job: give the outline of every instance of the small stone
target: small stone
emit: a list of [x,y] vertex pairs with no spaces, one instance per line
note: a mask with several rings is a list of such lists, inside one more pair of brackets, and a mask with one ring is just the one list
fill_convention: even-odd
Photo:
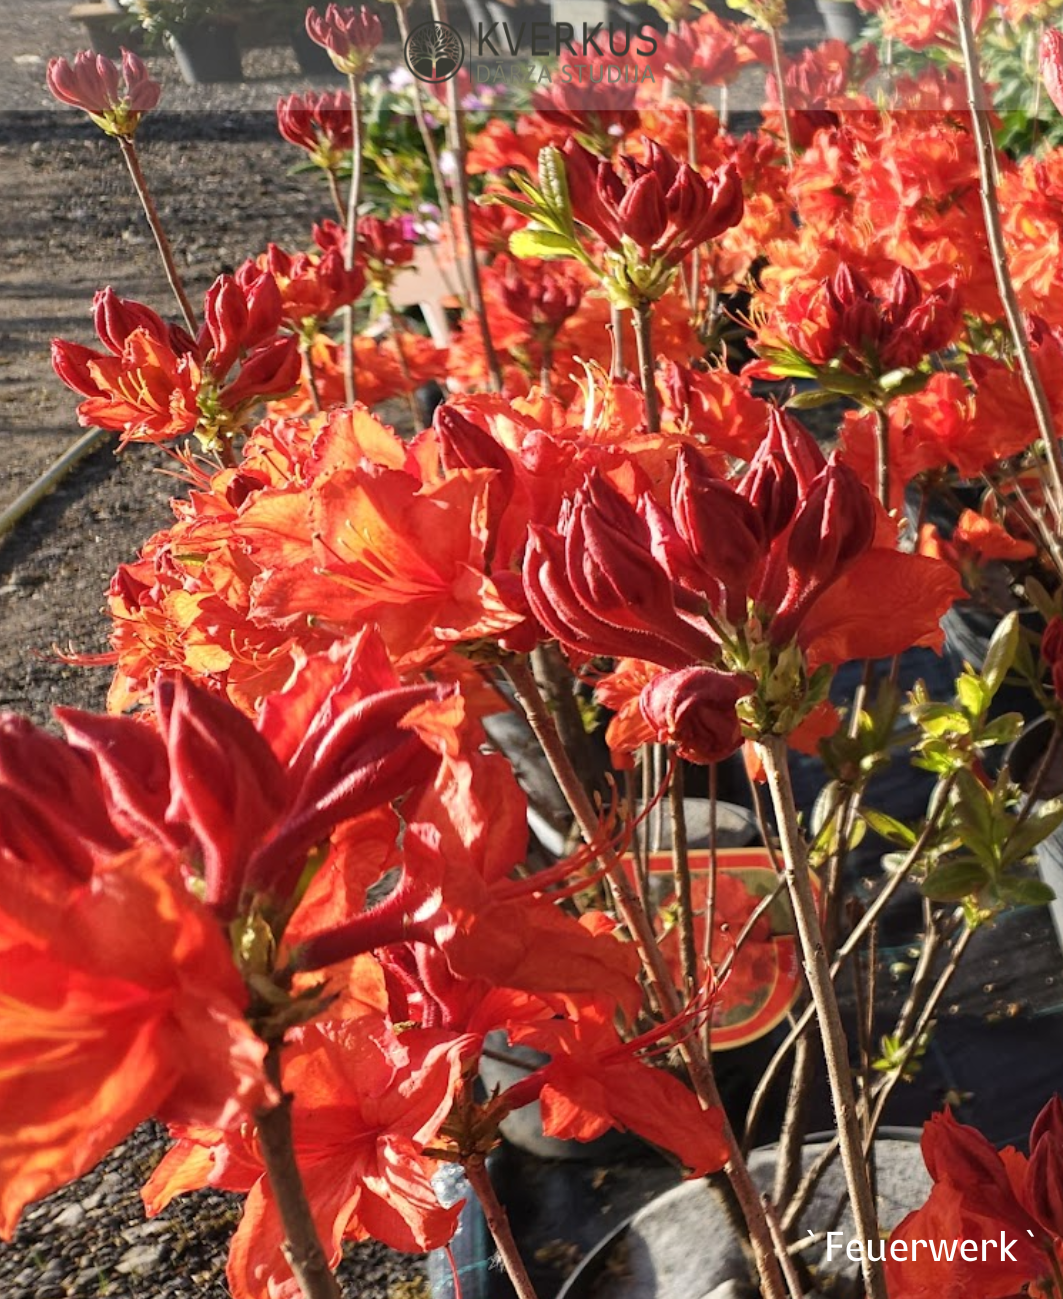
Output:
[[36,1291],[35,1299],[66,1299],[66,1292],[63,1286],[58,1284],[46,1284]]
[[131,1227],[122,1229],[121,1234],[126,1243],[133,1244],[147,1237],[155,1236],[168,1233],[173,1225],[169,1221],[157,1219],[137,1224]]
[[169,1249],[164,1242],[152,1245],[137,1245],[124,1252],[115,1270],[124,1275],[149,1273],[161,1264]]
[[81,1204],[74,1203],[67,1206],[58,1213],[53,1220],[53,1227],[62,1230],[72,1230],[78,1227],[85,1217],[85,1210]]

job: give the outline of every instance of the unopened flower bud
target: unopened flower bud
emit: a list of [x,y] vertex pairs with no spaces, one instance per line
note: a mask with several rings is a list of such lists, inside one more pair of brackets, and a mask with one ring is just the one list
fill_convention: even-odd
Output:
[[108,287],[95,294],[93,302],[93,319],[96,332],[102,343],[116,356],[122,355],[127,338],[137,329],[144,329],[152,338],[165,345],[169,343],[168,327],[159,315],[150,308],[140,303],[119,297],[112,288]]
[[357,8],[330,3],[322,16],[313,7],[306,12],[306,28],[311,39],[326,49],[334,65],[340,71],[356,77],[364,75],[372,62],[373,55],[383,38],[382,24],[378,16],[364,7]]
[[757,509],[730,484],[714,476],[696,451],[684,445],[680,450],[672,486],[672,514],[679,533],[699,563],[734,599],[728,614],[736,619],[740,616],[750,579],[764,557],[766,542],[765,524]]
[[49,62],[46,75],[48,88],[56,99],[85,111],[102,130],[115,137],[132,137],[144,113],[156,108],[161,94],[161,85],[150,78],[146,64],[135,53],[122,49],[121,70],[108,58],[85,51],[77,53],[72,64],[65,59],[57,58]]
[[743,741],[736,709],[737,701],[751,692],[754,684],[749,678],[719,671],[713,668],[696,666],[660,675],[643,688],[639,698],[640,712],[660,742],[674,745],[679,756],[691,762],[706,764],[722,761],[736,751]]
[[1054,1237],[1063,1238],[1063,1138],[1052,1132],[1047,1132],[1032,1146],[1025,1182],[1025,1206],[1036,1220]]
[[286,335],[264,344],[249,355],[243,363],[235,380],[221,391],[221,403],[228,409],[233,409],[249,401],[276,398],[293,391],[298,385],[302,370],[298,339],[293,335]]

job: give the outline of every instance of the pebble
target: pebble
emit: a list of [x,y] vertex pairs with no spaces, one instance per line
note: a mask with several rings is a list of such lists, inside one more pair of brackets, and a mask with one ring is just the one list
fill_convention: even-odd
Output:
[[60,1230],[71,1230],[77,1228],[85,1218],[86,1210],[81,1204],[74,1203],[67,1206],[58,1213],[53,1220],[53,1226]]
[[126,1251],[117,1264],[116,1271],[124,1275],[149,1273],[155,1268],[160,1265],[168,1252],[168,1247],[164,1242],[152,1245],[137,1245]]

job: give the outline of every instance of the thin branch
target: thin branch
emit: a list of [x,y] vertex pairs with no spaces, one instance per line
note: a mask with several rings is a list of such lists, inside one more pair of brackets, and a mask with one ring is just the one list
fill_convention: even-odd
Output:
[[[758,743],[778,822],[787,879],[805,971],[818,1022],[841,1145],[842,1160],[858,1239],[870,1241],[878,1237],[877,1215],[862,1149],[862,1140],[848,1056],[848,1047],[825,949],[804,843],[797,822],[797,814],[789,776],[786,740],[771,735]],[[866,1252],[862,1260],[862,1272],[869,1299],[887,1299],[881,1267]]]
[[656,433],[661,431],[654,370],[654,361],[652,343],[652,303],[641,301],[632,314],[636,338],[640,376],[648,433]]
[[505,1209],[498,1198],[482,1157],[473,1157],[464,1166],[466,1177],[480,1203],[488,1226],[518,1299],[537,1299],[537,1295],[515,1241]]
[[674,755],[669,786],[669,803],[671,828],[673,876],[678,908],[678,921],[681,961],[685,997],[689,1000],[695,995],[698,984],[698,968],[694,924],[691,872],[689,858],[684,796],[684,776],[682,759]]
[[990,117],[971,15],[971,0],[956,0],[959,36],[979,165],[981,198],[992,265],[1019,366],[1033,410],[1040,437],[1044,443],[1052,489],[1049,497],[1057,524],[1063,516],[1063,454],[1058,441],[1050,406],[1040,375],[1036,368],[1026,333],[1025,321],[1009,271],[1007,252],[996,190],[996,157]]
[[778,28],[768,27],[768,34],[772,57],[773,69],[776,81],[784,143],[788,169],[792,172],[795,160],[795,154],[787,105],[782,58],[782,51]]
[[[344,249],[344,265],[347,272],[353,271],[357,242],[357,212],[360,199],[363,153],[361,114],[361,85],[359,76],[350,73],[349,78],[353,145],[350,182],[348,195]],[[348,406],[353,405],[357,396],[354,356],[354,306],[352,302],[344,308],[344,369],[345,399]]]
[[319,1237],[294,1153],[291,1113],[292,1096],[283,1092],[281,1069],[281,1042],[269,1043],[265,1063],[265,1074],[282,1098],[278,1103],[256,1115],[258,1141],[270,1185],[285,1234],[284,1254],[306,1299],[341,1299],[341,1294]]
[[132,181],[153,235],[168,282],[180,309],[187,329],[194,337],[198,328],[195,315],[175,262],[173,252],[139,162],[139,157],[132,137],[120,136],[119,144]]

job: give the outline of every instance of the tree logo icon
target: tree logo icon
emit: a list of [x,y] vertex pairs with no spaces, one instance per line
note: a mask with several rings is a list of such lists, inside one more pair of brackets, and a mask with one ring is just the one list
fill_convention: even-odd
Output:
[[443,22],[427,22],[414,27],[407,39],[404,52],[405,62],[415,77],[427,83],[442,83],[454,77],[463,63],[465,50],[463,40],[456,29]]

